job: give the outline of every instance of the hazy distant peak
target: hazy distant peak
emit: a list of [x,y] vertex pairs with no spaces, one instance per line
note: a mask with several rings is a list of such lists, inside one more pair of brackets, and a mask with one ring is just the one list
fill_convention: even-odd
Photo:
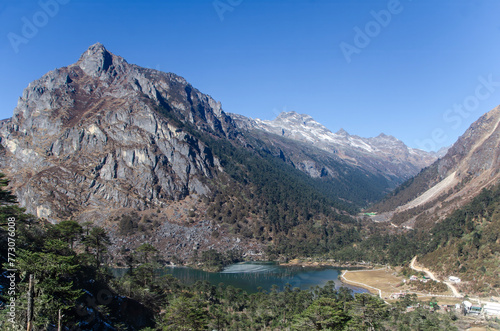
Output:
[[374,139],[390,141],[401,141],[395,137],[391,135],[388,135],[384,133],[380,133],[379,135],[374,138]]
[[311,121],[315,122],[313,118],[310,116],[306,114],[300,114],[294,111],[289,111],[291,112],[282,112],[278,115],[274,121],[277,122],[284,122],[282,121],[289,122],[296,122],[305,123]]
[[284,119],[298,116],[300,115],[296,112],[294,111],[284,112],[286,111],[282,112],[276,117],[276,120],[280,119]]
[[335,134],[341,136],[349,136],[349,133],[342,128],[335,133]]
[[450,148],[451,148],[451,144],[450,146],[446,146],[439,149],[438,151],[437,151],[433,153],[437,156],[435,157],[441,158],[445,156]]

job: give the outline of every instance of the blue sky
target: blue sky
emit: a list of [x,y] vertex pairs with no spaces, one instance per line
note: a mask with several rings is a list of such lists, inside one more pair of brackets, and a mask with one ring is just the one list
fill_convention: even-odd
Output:
[[500,2],[496,0],[392,0],[388,1],[370,0],[289,0],[199,0],[165,1],[89,0],[0,0],[0,118],[10,117],[22,90],[32,81],[50,70],[74,63],[92,43],[101,42],[112,52],[125,58],[128,62],[181,75],[197,88],[222,102],[225,111],[242,114],[253,118],[272,119],[283,110],[309,114],[334,132],[342,128],[350,133],[366,137],[375,136],[382,132],[395,136],[410,146],[429,150],[452,144],[474,120],[500,103],[500,19]]

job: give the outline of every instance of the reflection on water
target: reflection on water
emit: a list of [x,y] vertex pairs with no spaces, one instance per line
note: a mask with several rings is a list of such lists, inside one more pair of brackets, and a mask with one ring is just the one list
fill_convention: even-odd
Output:
[[[273,285],[277,285],[281,290],[286,284],[290,284],[292,288],[296,287],[305,290],[315,286],[323,286],[330,280],[335,282],[336,286],[341,286],[341,282],[338,278],[341,270],[332,267],[316,268],[307,268],[296,266],[281,266],[272,262],[243,262],[226,267],[221,273],[211,273],[194,269],[182,267],[168,267],[161,269],[161,274],[170,274],[179,279],[184,283],[191,284],[199,280],[207,281],[214,285],[221,283],[243,289],[250,293],[258,291],[259,286],[264,290],[269,291]],[[114,269],[112,273],[116,276],[121,276],[126,273],[126,269]],[[356,292],[366,292],[365,290],[348,286]]]

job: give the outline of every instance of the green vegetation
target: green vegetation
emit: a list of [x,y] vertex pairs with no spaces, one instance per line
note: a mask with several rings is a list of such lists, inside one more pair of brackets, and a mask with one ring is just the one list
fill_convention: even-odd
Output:
[[452,215],[442,222],[437,224],[431,232],[432,236],[426,249],[427,254],[419,261],[427,265],[432,265],[434,269],[446,275],[458,276],[464,280],[473,281],[468,290],[474,293],[497,294],[500,289],[500,278],[498,273],[500,269],[500,185],[488,190],[483,190],[471,203],[460,209],[455,211]]
[[313,179],[296,169],[269,155],[235,147],[229,141],[213,140],[209,143],[214,153],[218,156],[228,176],[220,175],[214,195],[206,201],[210,206],[207,214],[209,218],[227,225],[230,231],[247,238],[254,238],[270,245],[270,253],[293,256],[322,254],[330,250],[333,237],[344,228],[351,228],[355,221],[342,210],[354,214],[358,211],[353,205],[341,202],[331,197],[333,186],[318,179]]
[[[194,128],[195,124],[182,119],[166,105],[156,108],[170,123],[188,133],[185,138],[192,148],[193,152],[205,154],[208,163],[214,163],[216,158],[224,171],[211,174],[203,179],[213,193],[204,200],[209,207],[206,217],[224,226],[227,232],[249,239],[255,239],[269,246],[268,253],[271,257],[286,256],[291,258],[301,256],[322,255],[362,238],[356,228],[358,223],[351,217],[359,212],[359,207],[380,199],[389,185],[388,180],[382,176],[375,176],[356,168],[347,166],[333,159],[325,159],[312,149],[300,151],[314,158],[321,158],[321,162],[335,173],[335,177],[325,175],[318,178],[312,178],[287,162],[280,147],[281,140],[274,143],[265,143],[251,133],[243,137],[221,137],[221,131],[202,126]],[[137,230],[137,222],[130,218],[122,218],[119,225],[120,232],[125,234]],[[203,142],[206,147],[201,153],[198,141]]]
[[414,291],[422,293],[442,293],[447,291],[448,289],[447,285],[442,282],[437,282],[433,280],[427,280],[426,282],[418,281],[411,281],[407,283],[410,287],[411,291]]
[[130,213],[121,215],[112,219],[112,221],[118,222],[118,226],[119,234],[125,236],[139,231],[147,234],[155,230],[160,224],[158,220],[153,220],[143,216],[142,218],[137,212],[133,211]]
[[[432,314],[424,309],[406,313],[406,307],[409,303],[403,300],[392,306],[369,294],[354,294],[347,288],[335,289],[334,283],[330,282],[323,288],[317,287],[310,292],[287,286],[280,292],[276,286],[272,290],[249,294],[239,289],[221,284],[216,286],[200,281],[191,286],[184,285],[170,275],[160,276],[155,272],[159,265],[159,257],[155,248],[146,242],[140,246],[128,257],[129,273],[120,279],[110,277],[103,266],[109,241],[104,230],[96,227],[84,231],[78,223],[69,221],[54,225],[36,219],[14,205],[5,190],[0,190],[4,199],[0,208],[0,239],[4,244],[9,233],[5,228],[9,217],[16,217],[17,258],[16,263],[16,314],[12,325],[7,309],[0,310],[0,326],[3,330],[24,329],[30,319],[33,330],[53,329],[59,324],[65,329],[132,330],[299,330],[372,330],[440,329],[453,330],[451,322],[453,316]],[[214,251],[208,251],[200,256],[214,262],[214,265],[225,258]],[[10,301],[10,294],[2,293],[0,299],[3,304]],[[0,281],[5,288],[10,280],[2,277]],[[33,316],[27,317],[28,306],[32,307]],[[4,262],[2,271],[10,267]],[[2,245],[3,253],[8,245]],[[32,290],[28,283],[32,278]]]
[[471,282],[466,290],[473,293],[496,294],[500,289],[500,279],[497,274],[500,269],[500,184],[488,190],[484,190],[470,203],[454,212],[446,219],[438,223],[428,231],[411,231],[401,234],[384,233],[374,225],[364,227],[360,236],[364,239],[346,246],[328,254],[341,261],[368,261],[385,264],[398,265],[407,265],[415,255],[421,255],[420,262],[445,276],[454,275]]

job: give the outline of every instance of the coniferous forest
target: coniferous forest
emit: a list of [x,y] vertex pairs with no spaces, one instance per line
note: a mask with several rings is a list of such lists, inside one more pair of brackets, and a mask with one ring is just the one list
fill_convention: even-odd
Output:
[[[23,329],[29,323],[33,330],[94,330],[441,330],[454,330],[453,322],[458,318],[454,313],[435,314],[420,305],[416,297],[410,295],[390,305],[372,294],[355,294],[348,288],[335,288],[333,283],[307,291],[288,286],[250,294],[234,287],[222,284],[215,286],[207,282],[199,281],[193,285],[185,285],[170,275],[158,276],[159,259],[156,249],[148,244],[141,245],[130,256],[130,271],[122,278],[112,278],[104,263],[110,241],[104,229],[86,224],[81,225],[71,220],[54,225],[28,215],[14,203],[16,199],[5,188],[9,181],[2,177],[0,198],[2,202],[0,213],[2,227],[0,235],[3,256],[9,256],[9,220],[15,219],[16,240],[11,263],[3,261],[3,271],[16,268],[15,279],[3,278],[1,330]],[[461,219],[458,213],[435,234],[443,233],[440,240],[448,242],[463,235],[446,230]],[[484,192],[480,199],[470,206],[472,213],[477,203],[493,203],[492,192]],[[375,244],[389,239],[374,235],[368,242]],[[396,246],[405,238],[398,238],[384,244]],[[5,291],[11,282],[16,283],[13,292]],[[387,258],[396,263],[401,260],[389,254]],[[407,306],[420,307],[407,313]],[[450,237],[443,237],[446,232]]]

